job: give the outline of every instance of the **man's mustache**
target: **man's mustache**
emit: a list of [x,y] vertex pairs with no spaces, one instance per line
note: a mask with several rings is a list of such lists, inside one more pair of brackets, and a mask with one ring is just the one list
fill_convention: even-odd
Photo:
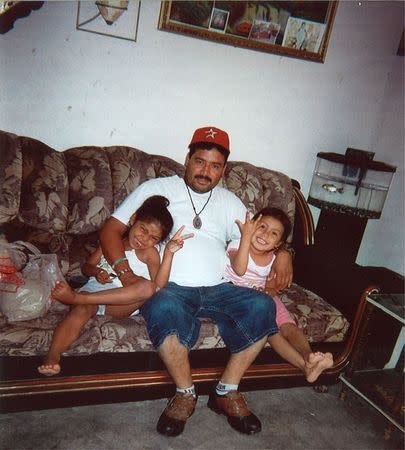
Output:
[[212,182],[212,179],[206,176],[195,176],[196,179],[200,179],[210,182]]

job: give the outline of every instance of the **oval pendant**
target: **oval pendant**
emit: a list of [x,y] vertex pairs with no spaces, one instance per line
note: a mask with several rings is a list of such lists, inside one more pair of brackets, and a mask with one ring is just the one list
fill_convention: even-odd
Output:
[[195,229],[200,229],[202,225],[202,222],[200,217],[198,216],[200,215],[196,215],[193,220],[193,225]]

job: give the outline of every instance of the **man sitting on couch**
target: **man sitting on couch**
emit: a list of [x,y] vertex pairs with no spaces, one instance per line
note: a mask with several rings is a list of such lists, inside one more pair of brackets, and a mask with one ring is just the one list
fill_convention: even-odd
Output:
[[[187,420],[194,411],[197,399],[192,379],[188,353],[197,340],[200,328],[199,318],[208,317],[215,321],[231,356],[214,393],[209,396],[208,406],[217,413],[224,414],[233,428],[243,433],[250,434],[261,431],[261,421],[248,409],[245,399],[237,389],[243,375],[264,346],[268,336],[277,333],[274,303],[267,294],[224,282],[222,278],[225,265],[225,250],[227,241],[240,237],[235,219],[244,220],[246,209],[238,197],[218,184],[224,172],[229,152],[229,138],[226,132],[214,127],[204,127],[194,132],[186,159],[184,180],[177,176],[148,180],[132,192],[117,209],[101,230],[100,236],[103,252],[110,264],[123,259],[122,235],[126,231],[130,216],[146,198],[152,195],[165,195],[170,201],[169,209],[174,219],[174,230],[185,224],[184,233],[194,232],[194,238],[185,243],[183,250],[174,261],[168,286],[158,292],[142,307],[141,312],[145,318],[150,338],[177,387],[175,396],[170,399],[157,424],[157,432],[169,436],[176,436],[182,433]],[[278,288],[282,289],[291,283],[292,275],[291,257],[286,251],[280,251],[273,267]],[[130,270],[126,261],[122,261],[114,266],[124,286],[133,283],[136,277]]]

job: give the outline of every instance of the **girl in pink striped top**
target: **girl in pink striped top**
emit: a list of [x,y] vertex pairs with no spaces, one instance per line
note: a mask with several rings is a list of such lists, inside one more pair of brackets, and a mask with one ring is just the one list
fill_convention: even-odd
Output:
[[291,225],[288,217],[281,209],[269,207],[263,209],[251,219],[248,211],[246,215],[245,223],[235,220],[241,232],[241,241],[231,241],[227,251],[228,261],[224,276],[225,280],[240,286],[261,290],[271,294],[276,306],[276,321],[280,332],[268,338],[273,349],[289,362],[303,371],[308,382],[314,382],[324,370],[333,365],[333,358],[331,353],[313,352],[306,337],[296,324],[284,305],[271,289],[266,288],[266,282],[274,260],[277,249],[284,245],[291,230]]

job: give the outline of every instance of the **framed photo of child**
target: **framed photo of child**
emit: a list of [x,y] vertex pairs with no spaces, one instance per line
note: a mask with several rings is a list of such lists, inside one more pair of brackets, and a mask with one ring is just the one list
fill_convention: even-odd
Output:
[[286,28],[282,45],[286,47],[317,53],[319,50],[323,37],[325,29],[325,24],[305,20],[293,17],[289,17]]

